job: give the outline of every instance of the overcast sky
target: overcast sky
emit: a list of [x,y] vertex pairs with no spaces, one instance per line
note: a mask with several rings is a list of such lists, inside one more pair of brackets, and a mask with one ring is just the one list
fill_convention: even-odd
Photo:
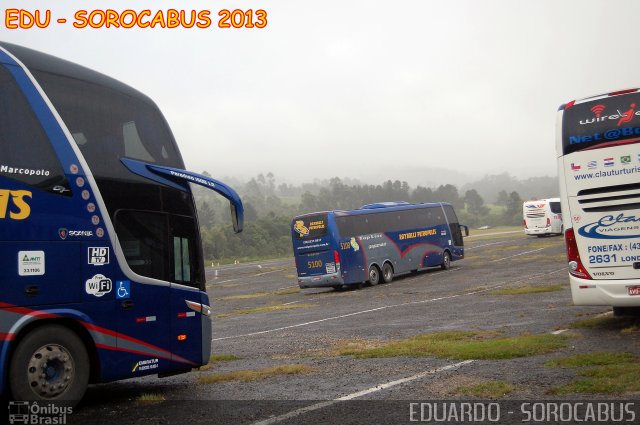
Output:
[[[557,107],[568,100],[640,85],[640,68],[638,19],[640,4],[637,0],[599,1],[435,0],[323,0],[225,1],[175,0],[155,1],[3,0],[3,8],[50,9],[54,20],[63,17],[72,22],[75,10],[111,8],[118,11],[169,8],[212,11],[213,25],[207,29],[79,29],[54,23],[47,29],[6,30],[2,15],[0,39],[53,54],[104,73],[137,88],[157,102],[171,126],[189,170],[208,171],[215,177],[231,176],[244,178],[272,170],[279,181],[299,182],[334,176],[366,179],[374,183],[387,179],[409,180],[413,185],[439,181],[426,168],[445,168],[473,178],[506,171],[518,177],[556,175],[554,136]],[[269,24],[263,29],[217,29],[219,9],[266,9]]]

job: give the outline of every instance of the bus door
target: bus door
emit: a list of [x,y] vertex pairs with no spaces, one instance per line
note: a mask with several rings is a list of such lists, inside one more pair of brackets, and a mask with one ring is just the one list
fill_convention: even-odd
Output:
[[451,246],[452,254],[452,260],[464,258],[463,237],[463,230],[467,236],[468,234],[468,229],[465,225],[460,225],[454,210],[452,206],[448,205],[443,205],[444,210],[450,233],[447,237],[446,243]]
[[171,325],[172,319],[169,306],[170,286],[160,281],[169,281],[170,271],[169,260],[170,256],[168,228],[169,222],[167,214],[155,212],[127,210],[120,210],[115,215],[114,225],[125,258],[130,269],[138,275],[157,279],[157,283],[148,282],[141,279],[137,281],[122,277],[113,281],[112,299],[116,301],[115,314],[119,334],[117,343],[119,351],[129,352],[130,356],[120,356],[118,365],[129,369],[132,377],[149,371],[160,372],[170,366],[170,333],[166,331]]
[[[172,282],[178,282],[171,285],[170,303],[171,325],[171,350],[176,361],[183,362],[180,358],[189,360],[199,364],[203,359],[203,325],[208,319],[208,297],[198,290],[199,283],[204,277],[200,275],[196,256],[198,256],[195,220],[189,217],[179,216],[171,216],[170,229],[172,251],[173,277]],[[210,340],[210,336],[206,340],[207,345]],[[209,353],[209,347],[205,347]]]
[[345,283],[358,282],[366,281],[368,278],[368,271],[365,267],[366,265],[364,259],[363,243],[361,243],[359,237],[352,236],[350,237],[340,239],[339,246],[339,255],[341,262],[341,267],[343,276]]

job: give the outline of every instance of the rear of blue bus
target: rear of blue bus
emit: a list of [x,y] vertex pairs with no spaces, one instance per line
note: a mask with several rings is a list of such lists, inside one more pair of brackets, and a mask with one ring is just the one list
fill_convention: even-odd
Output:
[[337,287],[342,286],[344,282],[341,268],[337,242],[336,228],[333,218],[333,214],[328,212],[321,212],[298,216],[292,220],[292,242],[298,277],[299,288],[324,287]]

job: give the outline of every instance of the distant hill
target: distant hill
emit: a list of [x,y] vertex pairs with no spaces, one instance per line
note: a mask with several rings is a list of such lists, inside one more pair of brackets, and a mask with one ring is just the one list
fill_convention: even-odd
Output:
[[475,189],[487,203],[495,203],[498,197],[498,193],[503,190],[510,194],[513,191],[517,192],[523,200],[539,199],[555,197],[559,197],[559,187],[558,178],[549,176],[533,177],[521,180],[506,173],[494,175],[487,175],[476,181],[462,185],[459,189],[459,193],[463,194],[468,190]]

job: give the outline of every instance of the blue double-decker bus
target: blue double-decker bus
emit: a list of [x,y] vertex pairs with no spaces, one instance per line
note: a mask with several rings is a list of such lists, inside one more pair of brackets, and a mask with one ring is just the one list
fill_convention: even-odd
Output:
[[216,180],[184,170],[183,160],[167,123],[152,100],[127,85],[96,72],[46,54],[0,42],[0,396],[25,401],[63,401],[70,405],[81,399],[89,383],[104,382],[150,374],[167,375],[188,371],[208,362],[211,349],[211,328],[209,299],[205,290],[204,265],[192,184],[202,185],[219,193],[230,201],[235,231],[242,231],[243,205],[236,192]]
[[450,268],[451,262],[464,258],[463,233],[468,236],[468,226],[460,225],[452,205],[445,203],[413,204],[402,202],[386,202],[366,205],[357,210],[320,212],[297,216],[292,223],[292,241],[300,288],[321,287],[333,287],[337,289],[343,286],[368,282],[372,285],[392,282],[393,276],[429,267],[439,266],[446,270]]

